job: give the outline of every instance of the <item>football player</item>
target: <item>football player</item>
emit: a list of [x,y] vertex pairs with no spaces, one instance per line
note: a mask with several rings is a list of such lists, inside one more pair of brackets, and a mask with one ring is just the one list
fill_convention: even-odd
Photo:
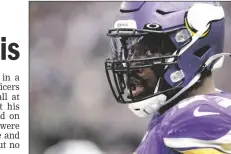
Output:
[[189,154],[214,154],[231,153],[231,94],[216,89],[212,77],[212,70],[221,67],[225,56],[231,55],[223,52],[224,36],[224,10],[218,3],[213,2],[122,2],[119,15],[112,28],[108,30],[108,35],[111,39],[111,45],[110,56],[105,63],[106,74],[115,99],[120,103],[128,104],[130,110],[139,117],[153,116],[148,127],[147,132],[134,154],[174,154],[178,153]]

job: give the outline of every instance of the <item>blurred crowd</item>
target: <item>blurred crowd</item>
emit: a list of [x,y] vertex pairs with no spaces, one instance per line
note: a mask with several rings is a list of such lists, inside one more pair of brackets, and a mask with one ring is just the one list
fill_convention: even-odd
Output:
[[[104,70],[104,60],[107,56],[109,49],[109,40],[106,35],[107,31],[112,25],[115,18],[118,12],[121,2],[30,2],[29,18],[30,46],[30,154],[125,154],[131,154],[139,143],[145,131],[149,119],[139,119],[128,110],[127,106],[117,104],[112,95],[108,85]],[[218,87],[227,91],[231,91],[230,81],[231,75],[229,67],[231,65],[231,61],[226,60],[223,68],[214,73]],[[225,51],[229,53],[231,34],[231,12],[227,9],[231,7],[231,2],[222,2],[226,12],[226,32]]]

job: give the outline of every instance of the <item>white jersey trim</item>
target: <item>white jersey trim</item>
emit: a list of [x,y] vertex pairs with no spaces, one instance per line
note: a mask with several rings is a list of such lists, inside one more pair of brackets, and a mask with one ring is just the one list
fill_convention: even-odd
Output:
[[[191,138],[164,138],[164,142],[166,146],[173,148],[185,148],[196,147],[201,148],[212,147],[220,150],[226,153],[231,154],[231,133],[231,129],[227,134],[220,138],[215,140],[203,140]],[[226,148],[227,146],[228,144],[230,147],[228,148]]]

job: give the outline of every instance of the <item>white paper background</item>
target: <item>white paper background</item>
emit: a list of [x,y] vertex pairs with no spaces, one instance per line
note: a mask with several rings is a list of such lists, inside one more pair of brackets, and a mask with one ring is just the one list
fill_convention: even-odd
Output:
[[[0,154],[13,154],[17,153],[23,154],[27,154],[29,149],[28,148],[28,109],[29,104],[28,103],[28,63],[29,65],[28,56],[28,1],[23,1],[13,0],[15,1],[9,0],[11,1],[0,1],[0,20],[1,18],[0,27],[0,37],[6,37],[6,42],[7,46],[13,42],[17,43],[19,46],[20,58],[14,61],[8,60],[0,60],[0,76],[3,73],[11,75],[16,75],[17,73],[20,77],[21,82],[20,83],[20,88],[19,92],[21,96],[20,97],[20,139],[21,137],[20,144],[20,149],[0,149]],[[1,123],[13,123],[14,121],[6,120],[2,120]],[[1,131],[0,129],[1,133],[6,131]],[[3,142],[3,138],[0,141]],[[14,140],[11,142],[15,142]],[[18,119],[17,121],[16,122],[18,123]]]

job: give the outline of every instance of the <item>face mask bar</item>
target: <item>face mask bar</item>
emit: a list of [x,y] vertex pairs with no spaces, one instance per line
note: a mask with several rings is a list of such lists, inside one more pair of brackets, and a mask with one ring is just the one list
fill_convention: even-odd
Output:
[[180,27],[173,29],[163,31],[161,30],[146,29],[142,29],[141,31],[141,29],[125,28],[115,28],[109,29],[108,34],[107,32],[107,36],[113,37],[124,36],[129,36],[127,37],[131,36],[134,37],[138,36],[136,37],[143,36],[149,34],[166,34],[174,32],[180,30],[185,29],[185,27],[183,26],[181,27]]

